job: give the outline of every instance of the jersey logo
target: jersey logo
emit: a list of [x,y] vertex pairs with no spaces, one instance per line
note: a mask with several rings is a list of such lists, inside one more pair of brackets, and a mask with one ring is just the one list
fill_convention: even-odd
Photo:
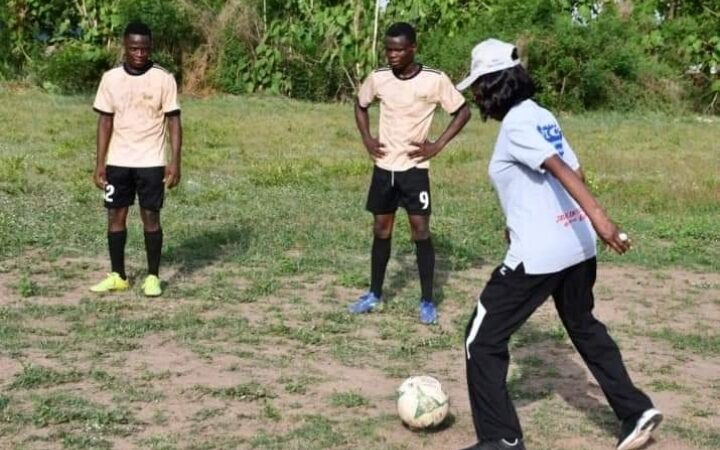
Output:
[[543,137],[547,142],[554,146],[556,150],[561,157],[564,155],[563,141],[563,137],[562,132],[560,128],[557,124],[550,124],[546,125],[538,125],[537,130]]

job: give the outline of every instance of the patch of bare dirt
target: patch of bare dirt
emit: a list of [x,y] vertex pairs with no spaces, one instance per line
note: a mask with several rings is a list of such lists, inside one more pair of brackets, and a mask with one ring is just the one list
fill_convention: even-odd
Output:
[[16,374],[22,373],[23,368],[22,364],[17,359],[2,355],[0,355],[0,379],[3,384],[7,384],[11,383],[14,378]]
[[[85,371],[96,364],[108,372],[163,394],[157,401],[134,401],[131,406],[140,424],[137,434],[112,439],[116,448],[139,448],[141,440],[156,436],[203,437],[232,436],[249,439],[262,430],[270,434],[287,433],[296,427],[303,415],[318,414],[346,425],[371,417],[380,421],[373,432],[383,445],[412,449],[455,450],[472,444],[475,440],[466,387],[463,347],[431,352],[427,358],[418,358],[407,375],[425,373],[439,377],[450,397],[452,417],[447,427],[428,433],[414,433],[392,418],[395,413],[395,390],[402,380],[381,370],[396,363],[390,353],[380,353],[348,365],[333,357],[328,345],[304,345],[284,336],[265,337],[259,344],[237,344],[220,340],[184,342],[172,333],[150,335],[138,341],[139,349],[123,353],[118,364],[91,360],[87,354],[74,367]],[[620,346],[633,380],[646,391],[670,421],[680,420],[702,429],[718,430],[720,408],[705,400],[718,398],[720,358],[676,350],[671,344],[651,337],[649,333],[668,328],[678,333],[694,331],[701,327],[716,331],[720,313],[717,297],[720,275],[676,270],[649,270],[632,267],[600,267],[596,291],[596,316],[607,324]],[[530,444],[561,450],[613,448],[615,441],[610,409],[592,376],[568,340],[549,339],[529,343],[512,350],[513,368],[523,373],[518,386],[525,392],[516,404]],[[339,286],[329,275],[310,278],[295,277],[282,280],[283,288],[253,303],[219,304],[207,313],[208,317],[227,315],[245,318],[255,327],[267,322],[269,317],[283,317],[288,325],[302,325],[297,305],[289,300],[295,297],[313,315],[342,310],[360,291]],[[484,266],[446,275],[442,282],[448,294],[440,307],[440,329],[456,334],[461,319],[469,315],[493,267]],[[22,370],[23,361],[62,370],[63,360],[51,358],[43,351],[30,349],[15,357],[0,355],[0,379],[10,380]],[[74,304],[85,295],[86,285],[104,273],[86,270],[58,297],[32,299],[41,304]],[[567,413],[548,426],[561,430],[562,439],[550,442],[531,420],[547,402],[560,405]],[[250,401],[213,395],[210,391],[256,382],[272,393],[269,398]],[[375,345],[381,339],[379,325],[390,316],[379,313],[360,318],[364,324],[347,337]],[[547,331],[561,326],[550,300],[535,313],[528,325]],[[18,280],[16,272],[0,273],[0,305],[17,306],[22,300],[11,286]],[[649,450],[701,450],[661,429]],[[79,390],[87,398],[106,405],[113,401],[112,394],[89,382],[62,386]],[[349,409],[331,404],[334,393],[356,392],[368,400],[368,405]],[[25,320],[27,326],[62,335],[68,324],[56,318]],[[168,270],[170,279],[183,283],[212,276],[209,268],[185,275]],[[414,336],[432,337],[439,331],[417,325]],[[170,311],[185,301],[173,298],[156,304]],[[193,345],[215,346],[207,355],[193,349]],[[574,432],[582,427],[593,430],[589,435]],[[530,366],[523,364],[526,359],[541,360]],[[302,389],[285,387],[304,382]],[[357,448],[353,440],[342,448]],[[239,287],[247,282],[238,278]]]
[[13,276],[13,274],[9,273],[4,273],[0,272],[0,306],[5,306],[13,303],[14,299],[15,289],[10,287],[16,284],[18,280],[17,276]]

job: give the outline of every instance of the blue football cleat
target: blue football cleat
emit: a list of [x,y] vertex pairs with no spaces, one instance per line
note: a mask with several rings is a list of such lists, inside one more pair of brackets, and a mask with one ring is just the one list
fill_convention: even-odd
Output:
[[381,299],[372,292],[368,292],[359,297],[357,301],[348,306],[348,311],[353,314],[357,314],[366,313],[370,312],[376,308],[381,305]]
[[420,322],[427,325],[437,323],[437,309],[435,305],[430,301],[425,299],[421,299],[419,310]]

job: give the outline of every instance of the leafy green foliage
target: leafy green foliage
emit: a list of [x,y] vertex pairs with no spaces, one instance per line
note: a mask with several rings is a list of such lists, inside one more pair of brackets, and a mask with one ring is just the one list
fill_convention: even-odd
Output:
[[71,41],[59,49],[38,65],[37,74],[45,88],[49,91],[59,91],[65,93],[75,93],[86,92],[96,87],[103,72],[114,63],[115,56],[107,49],[76,41]]
[[120,54],[121,36],[123,29],[128,22],[139,20],[148,23],[154,31],[155,58],[170,70],[177,69],[183,53],[195,43],[196,37],[187,15],[178,2],[127,0],[85,0],[81,2],[73,2],[65,0],[10,0],[0,8],[0,54],[0,74],[7,76],[29,74],[48,90],[66,93],[73,93],[90,90],[96,86],[102,72],[112,66]]
[[652,2],[657,8],[653,13],[654,21],[641,28],[645,51],[662,60],[668,61],[671,66],[681,72],[688,82],[687,95],[695,108],[707,113],[717,113],[720,109],[718,99],[720,95],[720,2],[716,1],[701,2],[688,0],[663,1]]
[[178,70],[184,54],[188,52],[197,45],[198,35],[191,22],[190,16],[177,0],[170,1],[162,0],[116,0],[117,16],[122,29],[127,23],[138,21],[145,23],[151,28],[153,35],[153,59],[161,65],[172,72],[177,72],[178,78],[182,79],[182,72]]
[[10,0],[0,7],[0,54],[0,73],[11,74],[34,74],[40,82],[47,81],[53,86],[71,91],[89,88],[88,79],[97,77],[97,73],[107,68],[113,58],[109,56],[108,49],[119,23],[116,11],[116,3],[102,0],[88,0],[81,2],[71,2],[63,0]]
[[[532,37],[527,45],[528,63],[542,90],[540,97],[544,103],[567,110],[597,109],[603,107],[624,110],[632,109],[642,103],[644,92],[643,80],[653,79],[657,64],[641,65],[644,57],[639,46],[633,44],[633,31],[616,14],[606,13],[584,26],[578,26],[568,17],[558,18],[547,31]],[[664,100],[658,95],[660,104]]]
[[30,75],[51,91],[74,92],[91,89],[98,75],[121,55],[119,35],[127,22],[139,19],[149,24],[154,31],[155,60],[178,75],[186,89],[215,89],[235,94],[264,92],[315,101],[351,97],[366,74],[382,61],[383,31],[393,22],[400,20],[414,24],[419,32],[419,60],[442,69],[456,79],[466,74],[471,46],[490,35],[518,43],[542,91],[541,100],[549,106],[568,110],[654,108],[672,110],[689,106],[705,112],[717,112],[720,104],[720,4],[716,1],[662,0],[611,1],[567,0],[392,0],[379,15],[378,30],[375,34],[375,0],[274,0],[239,2],[224,0],[87,0],[79,3],[65,0],[9,0],[0,10],[0,79]]

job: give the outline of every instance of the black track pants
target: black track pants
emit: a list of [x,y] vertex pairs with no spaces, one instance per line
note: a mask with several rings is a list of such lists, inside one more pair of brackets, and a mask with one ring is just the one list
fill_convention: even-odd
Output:
[[509,362],[508,342],[511,336],[548,297],[552,296],[563,324],[576,348],[598,382],[618,418],[622,420],[638,414],[652,407],[650,399],[634,386],[628,374],[617,346],[602,323],[593,316],[594,299],[592,291],[596,276],[596,259],[592,258],[554,274],[526,275],[522,264],[513,270],[503,265],[495,270],[482,293],[466,331],[466,357],[469,394],[475,429],[479,440],[523,438],[518,418],[507,390],[506,379]]

